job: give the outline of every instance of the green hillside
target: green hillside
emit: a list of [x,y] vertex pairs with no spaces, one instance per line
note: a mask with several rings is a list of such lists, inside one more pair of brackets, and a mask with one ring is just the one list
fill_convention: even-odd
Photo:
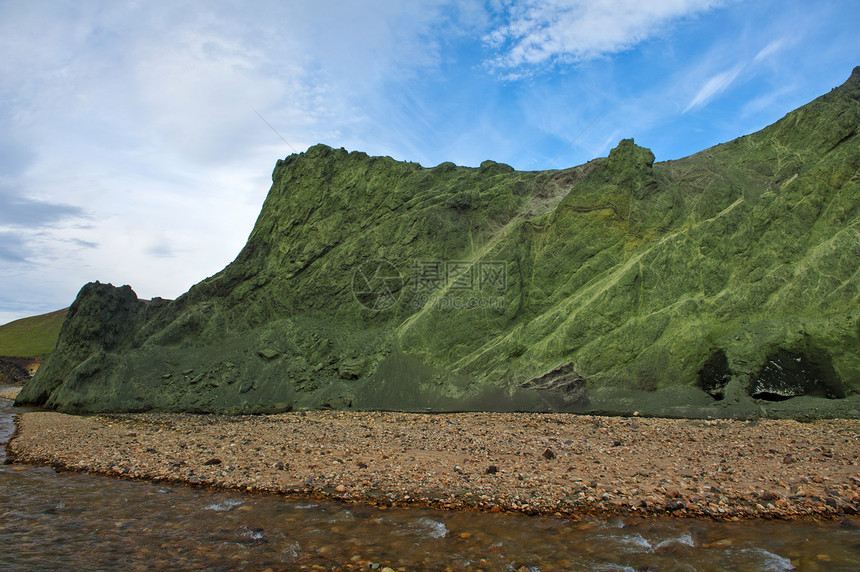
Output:
[[49,354],[55,347],[63,321],[69,309],[64,309],[45,314],[21,319],[0,326],[0,357],[43,357]]
[[490,160],[473,169],[447,163],[431,168],[319,145],[277,163],[271,189],[247,244],[235,261],[176,300],[139,301],[131,288],[86,284],[72,306],[56,350],[18,399],[67,411],[148,410],[259,412],[304,407],[345,407],[423,410],[493,409],[597,412],[695,416],[860,415],[860,399],[860,67],[845,84],[760,131],[674,162],[656,163],[650,150],[625,139],[606,157],[566,170],[522,173]]

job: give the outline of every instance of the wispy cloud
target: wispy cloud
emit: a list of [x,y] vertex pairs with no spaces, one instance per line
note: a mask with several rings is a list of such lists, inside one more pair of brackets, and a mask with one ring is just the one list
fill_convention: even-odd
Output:
[[623,51],[664,31],[666,27],[682,18],[702,13],[724,3],[716,0],[671,0],[656,2],[636,0],[530,0],[526,2],[507,4],[502,13],[503,23],[484,37],[485,44],[499,54],[490,61],[490,66],[497,71],[510,75],[529,74],[540,67],[562,62],[576,62]]
[[[730,68],[711,74],[702,83],[683,111],[684,114],[695,109],[703,107],[728,90],[742,78],[746,81],[761,71],[766,60],[772,58],[787,46],[790,42],[784,37],[778,37],[757,51],[753,57],[746,56],[746,61],[741,61]],[[716,56],[711,53],[711,62],[702,62],[702,68],[715,67]],[[724,60],[722,53],[718,60]]]
[[171,258],[177,255],[176,254],[171,246],[165,242],[159,242],[161,243],[154,244],[144,250],[148,255],[159,258]]
[[686,107],[682,113],[686,113],[690,110],[704,106],[715,97],[729,88],[744,68],[744,64],[738,64],[732,68],[719,73],[709,78],[699,90]]
[[20,227],[31,229],[38,228],[65,219],[82,217],[86,216],[82,208],[70,205],[33,199],[15,192],[6,184],[0,183],[0,225]]
[[770,43],[757,53],[753,60],[754,63],[757,63],[768,58],[778,52],[785,46],[786,42],[784,38],[780,38],[770,42]]
[[69,241],[81,248],[89,249],[98,248],[98,243],[75,238],[73,238]]
[[21,263],[27,261],[28,255],[26,245],[19,232],[10,231],[0,231],[0,260],[9,263]]

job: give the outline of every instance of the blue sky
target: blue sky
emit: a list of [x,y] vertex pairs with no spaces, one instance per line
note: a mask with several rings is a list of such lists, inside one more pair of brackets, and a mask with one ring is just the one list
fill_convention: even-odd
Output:
[[229,263],[243,246],[269,188],[275,160],[319,142],[432,166],[448,160],[471,167],[489,158],[525,170],[571,167],[607,153],[624,137],[651,148],[659,161],[680,157],[757,130],[845,81],[860,59],[860,2],[672,0],[411,1],[161,2],[0,0],[0,323],[68,306],[83,283],[96,280],[131,285],[140,297],[175,297]]

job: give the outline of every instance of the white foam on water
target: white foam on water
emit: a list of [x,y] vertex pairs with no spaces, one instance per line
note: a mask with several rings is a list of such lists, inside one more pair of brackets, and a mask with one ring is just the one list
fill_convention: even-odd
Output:
[[295,561],[299,556],[299,552],[301,548],[300,544],[296,540],[288,546],[283,549],[280,554],[282,561],[286,558],[291,561]]
[[595,536],[594,542],[602,546],[606,546],[606,554],[635,553],[651,553],[654,549],[653,545],[645,538],[638,534],[617,534],[607,535],[603,534]]
[[238,506],[242,505],[244,503],[239,500],[228,499],[224,501],[219,503],[214,503],[210,505],[203,507],[203,510],[219,511],[220,512],[229,511]]
[[750,549],[745,549],[741,552],[751,552],[761,556],[761,562],[756,563],[761,566],[759,569],[767,572],[779,572],[796,569],[795,567],[788,558],[785,558],[761,548],[754,548]]
[[424,530],[425,528],[427,536],[434,538],[442,538],[448,535],[448,530],[445,524],[425,517],[418,520],[418,522]]
[[311,503],[307,504],[295,505],[294,508],[299,509],[309,509],[318,508],[319,506],[320,505],[314,503]]
[[628,547],[632,548],[636,552],[644,551],[649,552],[653,552],[653,547],[650,542],[639,534],[629,535],[614,537]]
[[689,533],[685,533],[678,537],[667,539],[660,542],[654,547],[656,550],[669,545],[673,543],[677,543],[682,544],[693,547],[696,546],[691,536]]
[[254,540],[260,540],[264,538],[264,533],[260,530],[256,530],[246,529],[242,534],[242,536],[247,537]]

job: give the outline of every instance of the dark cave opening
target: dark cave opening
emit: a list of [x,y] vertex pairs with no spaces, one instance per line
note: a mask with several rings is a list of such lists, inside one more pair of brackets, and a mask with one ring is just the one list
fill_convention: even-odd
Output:
[[720,349],[712,354],[705,362],[699,371],[697,385],[717,400],[722,400],[724,396],[724,389],[726,385],[732,378],[732,373],[724,350]]
[[834,399],[845,398],[844,384],[835,371],[829,355],[824,352],[800,352],[781,349],[769,356],[749,387],[749,393],[753,398],[771,401],[781,401],[804,395]]

